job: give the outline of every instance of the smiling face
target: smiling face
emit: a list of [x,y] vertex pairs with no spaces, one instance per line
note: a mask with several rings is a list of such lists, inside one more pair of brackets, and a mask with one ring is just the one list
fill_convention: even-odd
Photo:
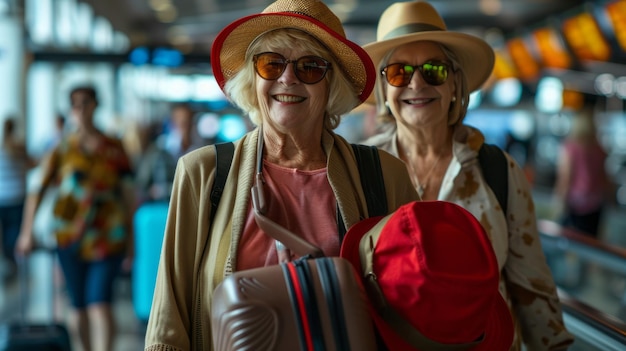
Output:
[[[295,130],[303,130],[308,131],[321,130],[324,124],[325,110],[328,102],[329,78],[333,71],[329,70],[323,79],[313,84],[305,84],[296,76],[293,63],[289,63],[280,76],[274,80],[268,80],[256,75],[255,86],[263,123],[283,133]],[[304,56],[313,55],[329,60],[328,55],[321,50],[313,50],[314,45],[297,41],[293,38],[288,38],[286,43],[281,41],[279,45],[272,41],[255,49],[256,53],[273,52],[282,55],[286,60],[294,61]]]
[[[440,125],[447,126],[448,114],[453,97],[455,93],[454,74],[453,70],[449,69],[447,79],[442,85],[432,85],[427,83],[417,68],[408,85],[404,87],[396,87],[389,84],[383,76],[386,100],[392,113],[396,117],[397,123],[415,126]],[[433,42],[421,41],[405,44],[398,47],[390,56],[387,65],[397,63],[415,66],[421,65],[429,61],[450,62],[439,45]]]
[[[326,78],[315,84],[305,84],[295,75],[294,66],[291,62],[277,80],[267,80],[257,76],[256,83],[257,96],[264,118],[264,122],[268,122],[276,128],[285,131],[295,128],[309,129],[317,125],[323,125],[324,113],[328,98],[328,84]],[[295,60],[303,56],[312,55],[313,53],[298,49],[274,50],[289,60]]]

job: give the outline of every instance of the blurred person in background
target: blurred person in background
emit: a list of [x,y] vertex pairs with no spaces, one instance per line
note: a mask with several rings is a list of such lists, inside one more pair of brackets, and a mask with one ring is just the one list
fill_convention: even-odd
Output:
[[171,109],[170,115],[165,133],[158,135],[155,131],[151,133],[154,139],[143,154],[137,166],[136,185],[140,192],[139,199],[140,203],[147,201],[169,201],[170,194],[177,161],[181,156],[206,144],[197,131],[195,124],[195,112],[188,104],[175,104]]
[[[594,113],[593,103],[588,98],[583,107],[572,115],[571,128],[568,135],[562,142],[559,150],[556,168],[556,177],[553,193],[553,218],[563,226],[577,231],[581,234],[597,239],[601,238],[601,225],[604,213],[608,204],[614,203],[615,197],[614,187],[607,174],[606,169],[607,153],[598,141]],[[553,263],[558,274],[560,285],[573,291],[583,288],[588,282],[590,271],[592,265],[586,260],[572,254],[564,253],[564,255],[556,255],[560,259],[553,258]],[[616,277],[606,277],[612,281],[609,286],[622,286],[623,279]],[[563,265],[564,271],[558,269]]]
[[27,171],[36,165],[36,161],[29,156],[24,141],[17,134],[17,118],[9,116],[3,120],[2,135],[2,143],[0,147],[0,233],[3,259],[0,264],[0,279],[9,279],[15,277],[16,271],[14,251],[22,222],[23,210],[26,198]]
[[607,153],[598,141],[593,106],[588,103],[580,110],[573,114],[569,135],[561,142],[557,164],[554,191],[555,208],[560,209],[559,213],[555,214],[562,225],[575,229],[594,238],[598,239],[600,226],[606,204],[614,201],[615,194],[613,185],[606,172]]
[[531,189],[524,173],[511,156],[505,153],[508,178],[508,205],[505,213],[493,191],[486,182],[478,158],[478,152],[485,140],[480,131],[463,123],[469,104],[470,93],[480,88],[490,75],[494,64],[494,50],[482,39],[465,33],[448,31],[443,20],[431,4],[420,1],[394,3],[382,13],[377,30],[377,41],[364,46],[377,68],[378,78],[374,96],[370,97],[371,103],[375,100],[379,119],[385,121],[382,132],[363,142],[387,151],[403,160],[421,199],[425,201],[440,200],[453,202],[467,209],[478,219],[487,231],[495,251],[501,273],[500,292],[507,301],[515,320],[516,334],[512,350],[521,350],[523,342],[528,350],[565,350],[573,341],[573,337],[565,328],[556,286],[542,249],[537,227]]
[[166,134],[165,149],[177,159],[188,152],[198,148],[206,144],[197,131],[195,117],[196,113],[190,105],[183,103],[179,103],[172,106],[170,116],[170,120],[168,125],[169,129]]
[[98,105],[96,90],[90,86],[79,86],[70,91],[71,114],[76,127],[72,132],[68,132],[42,161],[40,185],[37,192],[28,196],[21,230],[16,249],[21,255],[28,255],[36,246],[33,234],[33,219],[48,185],[58,186],[58,194],[53,206],[54,226],[53,230],[56,236],[58,256],[70,300],[69,329],[75,343],[83,350],[110,351],[114,343],[115,327],[111,308],[114,281],[124,260],[124,267],[130,267],[133,251],[132,217],[134,208],[131,164],[120,140],[106,135],[94,125],[94,112]]

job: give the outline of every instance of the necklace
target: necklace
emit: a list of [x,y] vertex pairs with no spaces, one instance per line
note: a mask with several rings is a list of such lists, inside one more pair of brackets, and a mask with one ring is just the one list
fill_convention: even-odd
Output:
[[413,178],[416,188],[418,195],[420,201],[422,201],[425,191],[429,183],[430,177],[434,169],[435,169],[441,158],[441,154],[438,155],[435,161],[426,175],[423,179],[423,182],[420,181],[414,168],[411,162],[409,157],[411,153],[405,153],[406,161],[408,165],[411,172],[410,176]]

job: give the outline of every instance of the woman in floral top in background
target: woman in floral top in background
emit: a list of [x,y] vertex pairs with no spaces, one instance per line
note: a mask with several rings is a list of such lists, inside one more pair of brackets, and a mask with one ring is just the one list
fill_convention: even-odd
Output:
[[[129,261],[133,251],[132,218],[134,207],[131,164],[120,140],[106,135],[93,124],[94,112],[98,104],[96,91],[92,87],[84,86],[73,89],[70,94],[72,114],[76,129],[65,136],[43,161],[41,185],[38,191],[29,196],[25,208],[24,219],[17,247],[18,253],[25,255],[31,252],[34,246],[32,226],[35,214],[48,185],[58,185],[58,197],[53,207],[54,227],[58,245],[58,254],[71,302],[69,329],[74,339],[86,350],[112,350],[115,329],[111,306],[113,283],[125,258]],[[130,267],[130,262],[124,262],[124,267]]]

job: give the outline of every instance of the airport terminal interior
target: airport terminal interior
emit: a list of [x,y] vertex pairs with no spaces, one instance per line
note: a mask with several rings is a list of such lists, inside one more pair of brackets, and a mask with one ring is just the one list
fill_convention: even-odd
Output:
[[[566,325],[577,337],[570,350],[626,350],[626,0],[430,0],[451,29],[481,37],[493,47],[497,59],[491,76],[480,89],[472,93],[465,123],[481,130],[488,141],[507,151],[523,169],[533,189],[533,197],[543,249],[562,298]],[[44,157],[59,134],[72,129],[68,93],[75,85],[94,85],[100,97],[94,120],[103,131],[121,139],[134,164],[139,164],[148,145],[170,129],[169,119],[172,105],[184,103],[193,108],[196,133],[205,145],[238,139],[255,126],[223,95],[211,71],[210,47],[219,30],[237,18],[262,11],[271,1],[263,0],[0,0],[0,121],[14,117],[30,156],[37,161]],[[562,226],[559,217],[562,204],[556,202],[554,194],[560,145],[573,128],[573,119],[591,101],[598,140],[607,154],[605,167],[614,188],[612,199],[606,202],[596,237]],[[65,320],[68,301],[55,252],[56,241],[49,231],[54,188],[47,193],[35,219],[34,228],[39,248],[16,268],[0,260],[0,325],[25,318],[42,323]],[[114,313],[118,331],[114,351],[143,350],[151,293],[137,290],[153,287],[163,229],[152,226],[150,240],[138,238],[134,266],[115,280]],[[362,46],[375,40],[377,20],[391,0],[324,0],[344,23],[347,37]],[[377,120],[374,107],[363,104],[344,117],[336,131],[352,143],[376,133]],[[35,191],[39,175],[37,166],[28,173],[28,190]],[[60,117],[66,122],[62,130],[57,130],[55,122]]]

